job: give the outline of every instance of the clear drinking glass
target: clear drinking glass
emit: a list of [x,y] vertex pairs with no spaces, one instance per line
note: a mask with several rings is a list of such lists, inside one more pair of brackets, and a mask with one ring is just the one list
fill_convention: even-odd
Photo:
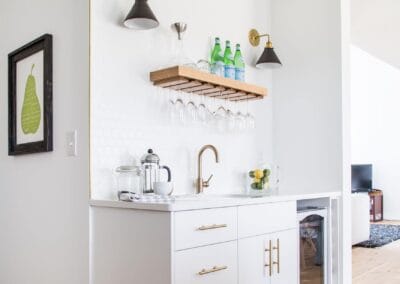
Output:
[[211,66],[209,61],[202,59],[198,61],[196,65],[197,69],[204,72],[209,73],[210,73],[210,67],[211,69],[210,65]]

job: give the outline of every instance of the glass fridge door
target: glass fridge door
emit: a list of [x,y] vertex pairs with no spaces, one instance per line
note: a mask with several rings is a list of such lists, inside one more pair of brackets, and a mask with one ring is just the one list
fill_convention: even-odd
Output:
[[324,218],[319,215],[311,215],[300,221],[299,230],[300,230],[299,234],[300,240],[299,239],[300,249],[300,284],[324,284]]

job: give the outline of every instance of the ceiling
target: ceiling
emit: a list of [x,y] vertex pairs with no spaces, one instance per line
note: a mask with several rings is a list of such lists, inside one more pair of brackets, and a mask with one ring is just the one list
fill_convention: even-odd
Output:
[[351,31],[352,43],[365,51],[391,65],[400,69],[400,0],[351,0],[352,4],[352,11],[351,18],[352,22],[351,27]]

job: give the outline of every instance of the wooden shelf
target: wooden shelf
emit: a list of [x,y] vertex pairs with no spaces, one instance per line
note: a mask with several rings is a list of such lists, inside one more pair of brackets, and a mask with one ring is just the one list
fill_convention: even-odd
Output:
[[156,71],[150,73],[150,79],[156,87],[168,88],[185,92],[190,93],[234,101],[238,101],[262,99],[267,95],[267,89],[263,87],[258,86],[235,80],[225,78],[204,72],[185,66],[176,66]]

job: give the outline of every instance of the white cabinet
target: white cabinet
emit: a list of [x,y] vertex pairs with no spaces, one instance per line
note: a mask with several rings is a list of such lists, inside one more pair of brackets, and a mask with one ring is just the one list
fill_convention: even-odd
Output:
[[298,284],[298,259],[296,209],[296,201],[281,202],[233,206],[221,208],[201,209],[181,211],[166,211],[136,210],[117,208],[91,207],[91,284],[130,283],[162,284]]
[[238,250],[239,284],[294,284],[298,283],[298,265],[297,238],[298,234],[296,228],[275,233],[241,239],[238,242]]

